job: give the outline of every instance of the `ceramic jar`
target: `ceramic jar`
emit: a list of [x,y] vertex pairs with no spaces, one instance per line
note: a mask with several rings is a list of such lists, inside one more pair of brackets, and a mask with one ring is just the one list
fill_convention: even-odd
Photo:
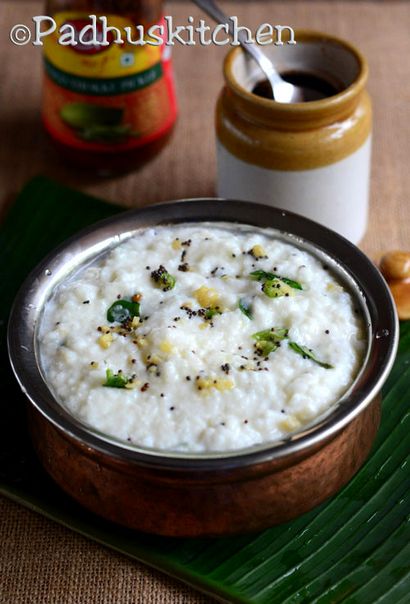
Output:
[[280,73],[295,71],[313,74],[326,80],[341,91],[336,94],[319,100],[292,104],[278,103],[250,92],[261,79],[261,73],[256,63],[237,47],[228,53],[224,65],[225,85],[217,102],[216,121],[218,164],[218,193],[220,197],[253,201],[268,204],[301,214],[337,231],[356,244],[366,232],[368,209],[372,111],[370,98],[365,88],[368,75],[367,63],[361,54],[348,42],[321,33],[300,31],[295,34],[297,45],[265,46],[264,51],[274,63]]

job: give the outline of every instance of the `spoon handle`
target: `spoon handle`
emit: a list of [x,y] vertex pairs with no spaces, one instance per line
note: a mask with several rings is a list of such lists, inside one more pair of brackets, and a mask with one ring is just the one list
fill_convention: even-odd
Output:
[[[271,62],[259,48],[258,45],[247,41],[247,35],[242,29],[237,32],[237,38],[242,47],[251,55],[265,74],[272,85],[277,84],[282,84],[283,80],[276,71]],[[221,10],[213,0],[193,0],[193,2],[218,23],[227,24],[229,33],[233,38],[234,34],[234,30],[233,23],[229,17]]]

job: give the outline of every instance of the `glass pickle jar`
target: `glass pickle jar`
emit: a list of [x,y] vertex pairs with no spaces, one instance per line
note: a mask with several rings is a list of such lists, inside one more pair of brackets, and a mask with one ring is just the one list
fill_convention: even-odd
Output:
[[[145,33],[153,24],[163,25],[162,0],[49,0],[46,5],[47,14],[55,20],[58,30],[44,38],[44,80],[42,118],[46,130],[65,158],[70,162],[103,175],[133,170],[149,160],[163,148],[169,139],[176,119],[176,103],[169,47],[163,45],[131,45],[123,32],[125,27],[131,27],[133,41],[138,39],[137,25],[143,25]],[[108,46],[81,43],[80,33],[84,27],[92,23],[89,15],[96,15],[96,39],[102,41],[102,25],[98,17],[105,16],[109,26],[117,27],[122,33],[123,44],[114,43],[115,32],[107,34]],[[74,28],[76,44],[66,46],[58,43],[58,31],[66,23]]]
[[217,102],[216,121],[218,164],[218,196],[265,203],[304,215],[335,230],[355,243],[359,242],[366,230],[368,211],[372,114],[370,98],[365,88],[368,75],[367,63],[361,53],[346,41],[321,33],[301,31],[295,33],[296,45],[264,46],[265,51],[280,73],[309,74],[333,86],[334,94],[315,100],[291,104],[279,103],[253,93],[254,87],[262,78],[257,64],[238,47],[227,54],[224,66],[225,85]]

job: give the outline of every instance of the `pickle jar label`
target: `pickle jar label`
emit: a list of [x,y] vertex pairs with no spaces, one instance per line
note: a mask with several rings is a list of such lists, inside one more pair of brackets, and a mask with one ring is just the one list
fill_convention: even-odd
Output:
[[[46,129],[52,137],[61,143],[75,149],[93,151],[125,151],[141,146],[162,136],[174,123],[176,116],[176,105],[172,69],[167,45],[156,46],[151,45],[137,46],[129,43],[115,44],[112,32],[107,33],[107,45],[78,43],[69,47],[58,44],[57,32],[62,25],[70,24],[78,34],[87,25],[91,23],[89,16],[82,13],[64,12],[53,15],[57,25],[56,33],[44,40],[45,76],[43,98],[43,119]],[[122,31],[127,26],[132,28],[136,26],[128,19],[120,16],[108,16],[108,25],[116,27]],[[101,24],[97,22],[97,40],[101,30]]]

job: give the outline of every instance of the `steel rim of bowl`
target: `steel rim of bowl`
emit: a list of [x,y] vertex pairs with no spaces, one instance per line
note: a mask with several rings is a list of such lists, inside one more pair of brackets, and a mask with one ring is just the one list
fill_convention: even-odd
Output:
[[[286,457],[318,445],[338,432],[355,418],[378,394],[393,364],[398,345],[398,320],[392,296],[380,272],[359,249],[339,234],[305,217],[270,206],[248,202],[215,198],[199,198],[166,202],[123,212],[84,229],[64,242],[42,260],[27,277],[16,296],[9,319],[8,346],[11,365],[22,391],[37,410],[55,426],[78,442],[109,456],[151,467],[184,471],[199,470],[203,471],[224,470],[248,466]],[[333,411],[309,428],[282,440],[224,452],[185,453],[140,447],[128,444],[90,428],[75,418],[57,402],[42,376],[37,353],[36,328],[44,304],[55,287],[72,271],[89,263],[98,255],[117,245],[142,228],[170,224],[181,224],[190,222],[222,222],[273,229],[287,241],[312,253],[327,263],[349,285],[350,291],[361,305],[365,320],[369,320],[368,331],[368,351],[362,367],[351,389],[342,397]]]

